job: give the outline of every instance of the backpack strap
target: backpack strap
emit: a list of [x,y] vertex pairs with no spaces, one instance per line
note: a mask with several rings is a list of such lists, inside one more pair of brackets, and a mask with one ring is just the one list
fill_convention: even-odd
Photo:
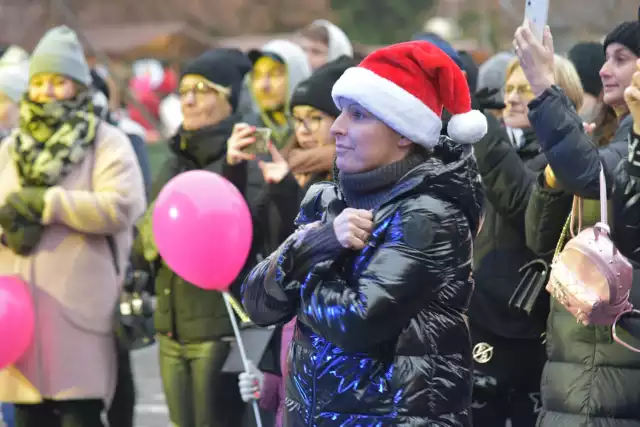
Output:
[[640,311],[632,309],[624,311],[617,316],[612,326],[612,334],[614,341],[628,349],[634,352],[640,353],[640,349],[637,348],[625,342],[618,337],[617,328],[619,322],[622,317],[626,315],[635,314],[640,314]]
[[606,179],[604,173],[604,167],[601,163],[601,166],[599,176],[600,195],[601,223],[608,225],[608,211],[607,198]]

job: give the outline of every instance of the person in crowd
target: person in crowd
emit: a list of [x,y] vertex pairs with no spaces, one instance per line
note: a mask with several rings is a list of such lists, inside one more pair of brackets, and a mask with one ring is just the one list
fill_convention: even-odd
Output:
[[16,45],[9,45],[0,55],[0,67],[12,65],[23,65],[28,62],[29,58],[29,54],[25,50],[20,47]]
[[515,56],[512,52],[503,51],[496,54],[483,63],[479,67],[478,74],[477,87],[478,91],[485,91],[492,94],[486,97],[487,105],[484,111],[490,113],[495,117],[500,119],[505,106],[504,102],[505,94],[504,92],[506,79],[506,71],[509,64]]
[[93,100],[97,115],[111,124],[120,128],[129,138],[136,154],[143,176],[146,192],[148,195],[151,185],[151,172],[144,139],[145,133],[144,127],[127,117],[118,118],[114,112],[110,109],[111,104],[111,91],[107,83],[95,69],[91,69],[92,86],[95,90]]
[[629,137],[629,156],[620,163],[614,174],[615,179],[612,200],[614,218],[612,230],[612,235],[617,248],[627,257],[636,263],[640,263],[640,205],[638,195],[640,191],[640,58],[636,63],[636,70],[632,77],[632,83],[625,91],[625,100],[634,124]]
[[[489,133],[474,146],[474,152],[487,194],[483,226],[474,242],[474,270],[475,286],[469,309],[469,318],[474,348],[474,387],[473,420],[477,426],[504,426],[508,418],[513,427],[534,426],[538,416],[540,392],[540,381],[546,357],[543,341],[546,320],[549,312],[548,297],[544,296],[535,304],[531,313],[510,305],[511,297],[519,287],[529,264],[538,257],[525,245],[525,214],[536,177],[548,164],[529,122],[527,105],[534,97],[518,59],[514,57],[506,67],[505,102],[502,125],[492,114],[486,113],[489,126]],[[555,56],[554,81],[576,107],[581,108],[583,92],[577,72],[570,60]]]
[[[275,40],[268,43],[259,51],[249,51],[249,56],[253,63],[253,68],[250,75],[250,88],[255,101],[260,109],[259,113],[252,113],[242,118],[242,123],[235,127],[231,137],[236,140],[246,137],[243,133],[254,132],[256,127],[268,127],[271,131],[271,140],[278,150],[283,149],[290,140],[293,130],[291,120],[288,116],[291,94],[296,86],[312,74],[304,51],[295,43],[283,40]],[[293,151],[288,159],[291,169],[296,173],[320,172],[332,166],[326,160],[328,152],[332,151],[331,147],[318,147],[307,152]],[[262,246],[260,252],[264,257],[280,244],[279,238],[282,234],[279,230],[283,223],[276,209],[273,205],[267,212],[269,222],[273,224],[271,232],[261,240],[257,240]],[[255,161],[249,161],[246,198],[251,206],[257,204],[263,181]],[[261,153],[260,160],[269,160],[269,153]],[[260,187],[252,189],[252,183]]]
[[465,74],[471,93],[474,94],[477,92],[477,84],[479,71],[479,67],[475,62],[473,56],[468,51],[464,50],[458,50],[457,53],[459,58],[462,65],[461,69],[465,72]]
[[[126,344],[121,339],[121,324],[116,324],[116,346],[118,357],[118,370],[116,387],[112,403],[108,411],[109,426],[133,427],[135,419],[136,389],[133,376],[131,356]],[[145,186],[145,194],[149,195],[150,177],[149,166],[144,139],[144,128],[127,119],[135,125],[128,129],[123,125],[123,121],[119,121],[110,109],[110,88],[97,70],[91,69],[92,86],[94,90],[93,99],[94,112],[98,117],[114,126],[118,127],[127,134],[134,150],[143,175],[143,179]]]
[[[373,52],[357,67],[349,68],[333,86],[332,97],[341,112],[330,130],[336,141],[336,182],[313,185],[303,200],[296,222],[298,230],[247,276],[243,289],[244,304],[252,320],[259,325],[285,323],[297,316],[293,341],[289,349],[284,426],[335,424],[442,426],[471,426],[471,347],[465,313],[473,285],[471,273],[472,242],[479,226],[484,192],[469,144],[478,140],[486,133],[486,121],[480,112],[471,110],[469,92],[464,76],[452,60],[432,44],[419,41],[393,45]],[[448,127],[453,141],[440,135],[442,106],[455,114]]]
[[303,50],[306,54],[312,70],[316,70],[327,63],[333,61],[342,56],[354,57],[354,49],[349,39],[342,29],[327,20],[320,19],[314,21],[309,25],[301,30],[299,36],[300,36],[299,43]]
[[0,149],[0,275],[18,275],[30,289],[35,310],[35,335],[31,346],[13,366],[22,375],[19,381],[7,370],[0,372],[0,401],[16,402],[16,427],[37,427],[53,425],[65,427],[103,427],[102,413],[113,395],[116,375],[116,355],[113,332],[113,317],[123,278],[114,266],[124,264],[130,250],[134,223],[144,213],[145,197],[142,175],[133,149],[125,134],[93,113],[90,72],[80,42],[72,30],[63,26],[50,29],[37,44],[30,61],[28,95],[21,101],[19,129],[5,140]]
[[[162,261],[153,240],[152,226],[152,207],[138,226],[139,232],[134,245],[133,265],[136,270],[146,270],[154,279],[157,306],[155,314],[155,326],[158,336],[160,359],[160,370],[171,421],[181,427],[220,426],[241,426],[245,407],[240,395],[235,375],[223,373],[222,368],[230,349],[228,338],[233,336],[233,331],[221,293],[202,289],[183,280]],[[164,185],[177,174],[191,170],[206,170],[230,177],[225,165],[226,145],[234,127],[240,120],[236,110],[243,79],[251,67],[251,61],[241,52],[234,49],[216,49],[205,53],[186,64],[183,68],[179,84],[183,121],[179,131],[169,142],[172,154],[155,179],[153,184],[151,200],[155,199]],[[230,291],[239,294],[235,284]],[[246,262],[251,265],[253,256]]]
[[[356,64],[351,58],[344,56],[320,68],[308,79],[300,83],[295,89],[289,102],[290,114],[294,123],[294,133],[285,147],[280,151],[271,143],[268,148],[271,160],[257,162],[267,186],[254,209],[254,241],[266,239],[270,241],[270,246],[276,249],[294,230],[294,222],[300,203],[310,186],[318,182],[331,180],[335,155],[335,142],[330,133],[330,128],[339,113],[331,97],[331,88],[346,69]],[[255,141],[252,135],[253,129],[248,125],[243,131],[238,133],[228,141],[227,161],[240,175],[245,173],[248,161],[256,160],[256,156],[243,151]],[[327,165],[324,170],[313,173],[297,173],[286,160],[293,151],[304,156],[307,151],[314,151],[325,157],[317,160],[319,164]],[[269,208],[273,205],[277,210],[280,224],[276,228],[270,219]],[[319,146],[332,148],[321,152],[316,150]]]
[[266,44],[259,50],[253,50],[249,52],[249,57],[253,63],[253,68],[250,75],[250,89],[255,102],[259,109],[258,113],[252,112],[242,119],[250,125],[270,128],[272,132],[271,137],[277,148],[282,149],[291,136],[292,129],[286,113],[288,109],[288,102],[295,87],[303,80],[309,77],[311,73],[311,69],[304,51],[295,43],[285,40],[275,40]]
[[18,127],[20,115],[19,110],[19,104],[27,91],[28,85],[28,62],[18,65],[8,65],[0,66],[0,138],[6,137],[14,128]]
[[603,90],[602,81],[599,74],[600,70],[605,62],[605,56],[602,43],[596,42],[581,42],[574,45],[569,51],[567,55],[569,60],[573,63],[580,77],[583,88],[585,93],[582,108],[577,110],[585,122],[595,122],[602,113],[601,111],[608,106],[602,102]]
[[[516,31],[514,46],[535,98],[529,103],[529,119],[549,164],[536,180],[525,215],[525,234],[528,246],[541,256],[552,257],[558,245],[565,244],[560,239],[563,230],[569,231],[566,225],[574,196],[582,198],[582,227],[588,227],[600,219],[599,176],[602,168],[609,195],[614,179],[614,170],[628,152],[628,138],[633,119],[624,100],[624,90],[631,85],[640,51],[640,21],[631,21],[620,24],[606,36],[603,45],[606,60],[600,71],[603,87],[603,102],[615,111],[615,132],[605,143],[601,137],[595,142],[589,134],[594,129],[584,125],[574,106],[553,79],[553,40],[549,30],[545,29],[543,42],[537,41],[526,24]],[[613,341],[611,326],[582,326],[558,301],[552,300],[546,335],[547,358],[541,383],[542,405],[539,426],[617,426],[640,425],[640,400],[637,393],[637,380],[640,376],[640,357]],[[640,306],[637,293],[631,292],[631,302]],[[635,281],[634,289],[640,285]]]
[[[319,146],[330,145],[335,147],[335,140],[330,131],[332,125],[340,113],[331,96],[331,89],[346,69],[356,65],[352,58],[343,56],[317,69],[310,78],[300,83],[294,91],[290,102],[291,114],[294,121],[294,135],[285,150],[308,150]],[[259,211],[270,202],[275,203],[283,222],[281,244],[294,230],[294,221],[303,197],[312,185],[322,181],[330,181],[333,176],[333,168],[329,167],[323,172],[311,174],[296,174],[292,172],[284,156],[271,144],[270,149],[272,161],[259,163],[268,189],[263,195],[263,201],[253,213],[255,228],[263,228],[269,225],[260,223],[260,219],[266,216]],[[247,402],[255,399],[258,392],[261,407],[277,413],[277,427],[281,426],[284,407],[284,383],[282,379],[286,374],[286,358],[295,323],[293,320],[283,327],[282,332],[280,357],[281,375],[261,371],[253,365],[248,372],[239,375],[239,386],[243,399]],[[237,165],[246,164],[242,145],[252,143],[248,140],[230,140],[228,151],[228,161]],[[327,164],[332,164],[336,150],[328,154]],[[253,233],[258,236],[263,233]]]

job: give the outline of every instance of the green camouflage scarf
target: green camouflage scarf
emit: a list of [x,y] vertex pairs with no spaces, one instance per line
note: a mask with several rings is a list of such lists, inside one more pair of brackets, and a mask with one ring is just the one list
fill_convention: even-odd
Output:
[[12,157],[17,166],[22,186],[32,186],[49,187],[55,185],[72,170],[73,166],[79,164],[83,159],[88,148],[93,144],[99,119],[93,113],[90,92],[81,92],[74,100],[37,103],[25,97],[20,104],[20,127],[14,132],[15,142],[12,153]]

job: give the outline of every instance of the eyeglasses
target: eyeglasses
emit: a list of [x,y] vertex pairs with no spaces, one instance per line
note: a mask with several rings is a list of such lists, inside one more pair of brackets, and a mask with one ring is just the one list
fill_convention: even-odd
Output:
[[519,96],[521,96],[525,97],[533,95],[533,93],[530,85],[526,84],[524,85],[506,85],[505,88],[505,95],[508,95],[515,91]]
[[220,85],[203,81],[198,81],[195,85],[184,87],[180,87],[179,92],[180,97],[182,98],[186,96],[190,93],[193,93],[196,100],[201,100],[207,95],[213,93],[217,93],[222,94],[228,98],[231,94],[231,89]]
[[301,118],[294,116],[292,118],[295,129],[299,126],[303,126],[308,132],[313,132],[317,131],[320,127],[322,123],[323,119],[321,116],[314,116]]

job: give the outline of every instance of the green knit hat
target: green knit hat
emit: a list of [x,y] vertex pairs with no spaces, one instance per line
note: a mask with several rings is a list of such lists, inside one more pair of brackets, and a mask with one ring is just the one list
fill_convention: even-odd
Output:
[[35,75],[43,73],[53,73],[62,75],[86,86],[89,86],[91,82],[90,71],[84,53],[82,46],[75,32],[66,26],[60,26],[51,29],[42,37],[33,52],[31,58],[29,72],[30,81]]

